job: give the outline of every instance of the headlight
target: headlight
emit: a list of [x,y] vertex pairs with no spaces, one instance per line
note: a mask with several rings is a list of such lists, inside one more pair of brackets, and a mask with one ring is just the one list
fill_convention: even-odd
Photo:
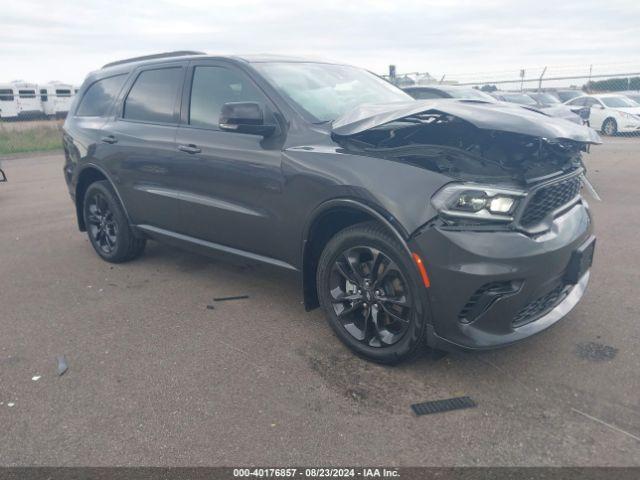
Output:
[[521,191],[465,184],[449,184],[436,193],[432,199],[432,203],[439,212],[446,216],[474,219],[482,219],[494,221],[513,221],[512,214],[516,209],[521,198],[525,196],[525,192]]

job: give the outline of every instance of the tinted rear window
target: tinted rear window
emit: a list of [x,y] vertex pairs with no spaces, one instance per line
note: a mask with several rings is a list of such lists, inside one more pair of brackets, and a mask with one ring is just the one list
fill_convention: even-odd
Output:
[[76,112],[77,116],[102,116],[106,115],[110,107],[117,96],[126,78],[126,75],[118,75],[100,80],[92,84],[86,91]]
[[172,123],[176,121],[176,115],[175,108],[179,87],[182,81],[183,68],[178,67],[143,71],[136,80],[125,102],[123,118],[155,123]]

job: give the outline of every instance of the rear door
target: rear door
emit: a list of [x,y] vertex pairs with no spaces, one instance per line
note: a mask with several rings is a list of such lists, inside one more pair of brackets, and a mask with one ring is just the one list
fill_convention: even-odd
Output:
[[277,257],[277,252],[282,250],[278,236],[283,208],[280,204],[283,181],[281,158],[282,134],[266,139],[259,135],[222,131],[217,127],[222,104],[229,102],[258,102],[265,110],[265,123],[276,123],[275,116],[276,107],[248,74],[231,64],[209,60],[191,61],[183,103],[182,122],[177,132],[177,147],[187,151],[181,152],[182,176],[186,180],[183,210],[188,235],[201,239],[269,257]]
[[116,172],[120,192],[133,223],[174,231],[181,231],[180,205],[178,184],[181,176],[180,161],[175,142],[176,129],[179,117],[181,94],[186,68],[186,62],[173,62],[168,64],[147,66],[134,72],[117,107],[116,117],[104,127],[101,142],[110,149],[110,154],[104,160],[110,171]]

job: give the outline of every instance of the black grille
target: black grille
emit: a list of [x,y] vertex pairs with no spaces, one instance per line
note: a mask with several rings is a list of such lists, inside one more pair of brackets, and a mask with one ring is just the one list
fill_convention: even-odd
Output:
[[512,321],[513,327],[518,327],[534,321],[550,311],[563,300],[566,294],[565,290],[566,286],[564,284],[560,284],[543,296],[529,303],[516,314]]
[[464,323],[469,323],[474,320],[491,306],[493,302],[502,296],[512,293],[518,288],[509,281],[507,282],[494,282],[486,284],[479,288],[470,298],[458,315],[459,320]]
[[546,217],[549,213],[566,204],[571,200],[579,193],[581,186],[581,179],[576,176],[541,188],[535,192],[533,198],[529,201],[521,218],[520,223],[526,227],[534,225],[538,223]]

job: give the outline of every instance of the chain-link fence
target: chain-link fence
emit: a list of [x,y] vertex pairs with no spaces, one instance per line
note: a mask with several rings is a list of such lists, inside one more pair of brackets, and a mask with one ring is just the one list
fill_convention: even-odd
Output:
[[495,72],[480,72],[468,74],[436,75],[424,72],[396,73],[394,66],[390,66],[389,75],[384,76],[417,98],[481,98],[515,103],[537,108],[552,116],[559,116],[571,121],[582,122],[606,135],[637,137],[640,141],[640,65],[619,64],[615,65],[576,67],[541,67]]

